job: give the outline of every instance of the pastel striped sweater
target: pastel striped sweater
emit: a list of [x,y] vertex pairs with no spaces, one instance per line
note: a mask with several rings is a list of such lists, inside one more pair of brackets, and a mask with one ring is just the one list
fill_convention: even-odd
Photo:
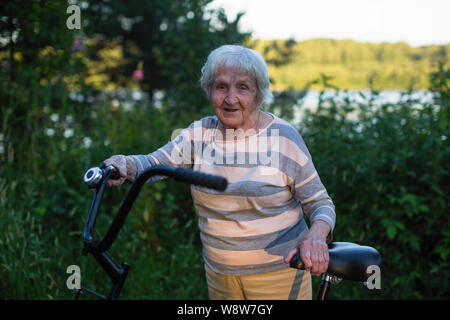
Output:
[[[226,177],[229,183],[227,189],[223,192],[199,187],[191,186],[191,192],[198,220],[203,249],[204,260],[207,266],[216,272],[231,275],[241,275],[267,272],[289,267],[283,261],[289,252],[294,249],[303,233],[309,229],[304,216],[312,223],[316,220],[322,220],[328,223],[333,231],[335,224],[335,207],[319,177],[307,148],[300,134],[287,122],[267,112],[273,119],[266,128],[242,140],[223,139],[216,116],[206,117],[193,123],[170,142],[150,154],[132,156],[136,161],[139,175],[148,167],[156,165],[181,166],[207,173]],[[151,181],[156,181],[164,177],[153,177]]]

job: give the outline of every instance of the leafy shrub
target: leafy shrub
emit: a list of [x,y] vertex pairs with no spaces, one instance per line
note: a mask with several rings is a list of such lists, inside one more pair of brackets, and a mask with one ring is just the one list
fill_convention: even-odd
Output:
[[334,240],[355,242],[372,246],[381,252],[384,263],[381,292],[377,293],[347,285],[334,291],[332,298],[358,298],[377,297],[386,299],[411,298],[448,298],[449,277],[449,206],[450,147],[448,143],[449,123],[448,101],[442,100],[446,93],[435,93],[433,101],[424,103],[411,96],[410,92],[404,92],[400,104],[375,104],[377,93],[373,91],[362,103],[348,97],[343,100],[337,98],[339,90],[335,96],[326,98],[324,94],[316,112],[307,112],[300,130],[310,150],[319,173],[336,205],[337,221]]

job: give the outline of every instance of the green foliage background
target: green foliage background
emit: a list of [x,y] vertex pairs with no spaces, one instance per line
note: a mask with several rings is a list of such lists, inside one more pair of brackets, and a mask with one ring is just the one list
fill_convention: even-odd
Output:
[[[351,40],[317,39],[312,39],[299,42],[290,46],[291,54],[288,61],[282,65],[271,65],[269,70],[275,90],[301,89],[322,74],[333,77],[335,85],[342,89],[366,89],[369,85],[378,89],[402,89],[412,87],[416,89],[427,89],[431,86],[428,75],[433,71],[433,65],[439,62],[450,63],[450,44],[444,45],[434,45],[418,47],[412,47],[406,43],[401,42],[395,43],[364,43]],[[255,40],[253,44],[256,49],[262,51],[274,41],[262,40]],[[323,83],[312,84],[313,89],[323,89]],[[275,52],[269,52],[268,58],[275,58],[280,55]],[[276,41],[281,45],[283,41]]]
[[[142,2],[131,2],[124,6],[118,1],[91,0],[83,10],[83,32],[65,29],[67,3],[63,1],[9,1],[0,11],[0,36],[5,39],[0,49],[0,299],[71,299],[74,293],[66,288],[67,266],[77,264],[82,270],[82,285],[106,293],[110,287],[110,282],[91,257],[81,257],[82,231],[93,193],[82,184],[82,176],[88,167],[97,165],[111,154],[146,154],[166,143],[175,129],[185,127],[192,121],[213,113],[198,85],[199,69],[210,50],[223,43],[244,43],[253,46],[265,55],[275,84],[302,90],[277,92],[274,104],[265,108],[290,121],[309,88],[332,89],[335,95],[327,96],[321,92],[317,109],[306,112],[298,128],[310,150],[319,173],[338,209],[334,241],[352,241],[377,247],[383,257],[382,289],[370,291],[357,283],[345,282],[332,288],[330,299],[449,299],[449,180],[450,148],[448,143],[449,123],[449,88],[448,47],[414,49],[404,45],[361,45],[366,53],[355,56],[359,43],[324,40],[301,43],[289,42],[256,42],[237,30],[239,19],[229,22],[222,11],[207,13],[204,8],[209,1],[152,1],[152,7],[143,7]],[[118,261],[128,261],[132,267],[122,294],[124,299],[207,299],[200,240],[189,187],[169,180],[145,186],[110,253]],[[377,104],[380,85],[365,66],[357,82],[346,82],[331,72],[334,82],[325,74],[331,73],[320,63],[335,64],[343,72],[350,72],[362,57],[377,57],[383,73],[399,47],[405,55],[424,66],[419,82],[414,82],[416,68],[402,68],[400,86],[404,93],[399,104]],[[104,233],[128,188],[124,187],[106,192],[97,226],[98,238]],[[95,73],[105,75],[105,84],[114,84],[115,89],[101,90],[87,81],[93,64],[104,68]],[[160,100],[134,100],[129,93],[139,87],[151,97],[160,90],[166,93]],[[432,100],[425,103],[413,99],[409,89],[428,88],[433,94]],[[296,72],[301,78],[284,77],[282,73],[293,69],[300,60],[301,68],[317,68],[311,74]],[[356,100],[344,90],[348,85],[353,88],[372,87],[371,92]],[[114,65],[101,51],[117,46],[121,47],[122,55]],[[325,43],[330,47],[323,51],[337,56],[308,55],[306,46],[311,45],[315,52]],[[129,79],[143,60],[144,80],[140,83]],[[192,41],[191,36],[197,32],[202,35],[202,41]],[[127,17],[133,22],[130,28],[119,16]],[[73,47],[77,40],[83,42],[81,48]],[[152,33],[143,32],[143,27],[152,29]],[[319,283],[314,278],[314,291]]]

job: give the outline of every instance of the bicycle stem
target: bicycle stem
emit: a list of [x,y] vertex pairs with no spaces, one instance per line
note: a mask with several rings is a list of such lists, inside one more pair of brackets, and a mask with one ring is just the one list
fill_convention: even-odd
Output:
[[101,184],[98,186],[96,188],[93,201],[90,208],[87,220],[84,231],[83,238],[84,244],[90,245],[93,241],[92,235],[101,201],[102,201],[103,194],[105,190],[106,184],[107,181],[112,169],[109,167],[107,167],[104,172],[104,176]]

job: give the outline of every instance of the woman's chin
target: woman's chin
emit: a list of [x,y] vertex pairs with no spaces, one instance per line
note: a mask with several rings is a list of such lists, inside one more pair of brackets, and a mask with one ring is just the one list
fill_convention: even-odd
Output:
[[234,119],[229,117],[221,117],[220,120],[223,126],[227,129],[234,129],[238,128],[241,123],[242,122],[238,119]]

